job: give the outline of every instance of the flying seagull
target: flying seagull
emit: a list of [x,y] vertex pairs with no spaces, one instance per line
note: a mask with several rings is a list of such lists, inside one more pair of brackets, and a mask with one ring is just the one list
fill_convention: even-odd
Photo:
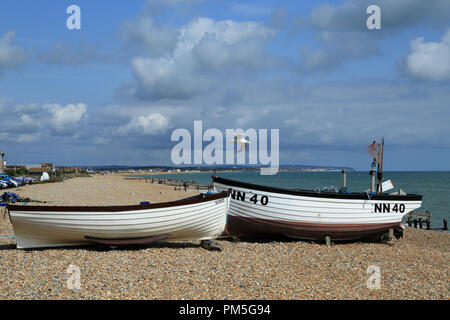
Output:
[[239,150],[236,152],[240,152],[244,150],[248,146],[250,142],[247,140],[246,140],[244,135],[240,134],[236,134],[234,138],[235,139],[228,140],[229,143],[233,143],[238,144],[240,145]]

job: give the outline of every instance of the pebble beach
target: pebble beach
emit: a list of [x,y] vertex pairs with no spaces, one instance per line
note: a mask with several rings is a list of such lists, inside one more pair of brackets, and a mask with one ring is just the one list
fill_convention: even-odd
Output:
[[[250,299],[345,299],[449,300],[449,260],[450,234],[406,227],[403,238],[385,243],[360,242],[336,243],[329,248],[321,243],[291,240],[281,241],[242,241],[218,240],[223,251],[208,251],[199,246],[199,241],[161,242],[150,245],[108,249],[92,246],[26,250],[16,250],[13,228],[7,216],[0,216],[0,299],[164,299]],[[108,205],[137,204],[141,201],[162,202],[180,199],[198,194],[194,191],[174,190],[174,187],[147,182],[143,179],[128,179],[123,175],[116,174],[102,175],[97,174],[90,177],[68,179],[63,182],[22,186],[13,190],[21,196],[46,202],[50,205]],[[80,269],[80,289],[68,286],[70,264]],[[368,283],[372,266],[380,269],[379,288],[369,288]]]

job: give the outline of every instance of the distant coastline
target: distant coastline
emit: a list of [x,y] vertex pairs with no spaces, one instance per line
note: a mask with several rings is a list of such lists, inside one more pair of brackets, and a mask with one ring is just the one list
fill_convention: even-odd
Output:
[[[183,167],[171,166],[129,166],[112,165],[108,166],[81,166],[90,173],[103,173],[112,172],[133,174],[152,173],[184,173],[207,172],[255,172],[261,170],[260,166],[196,166]],[[328,166],[298,165],[280,165],[279,170],[281,172],[341,172],[343,169],[349,172],[353,172],[356,170],[350,167]]]

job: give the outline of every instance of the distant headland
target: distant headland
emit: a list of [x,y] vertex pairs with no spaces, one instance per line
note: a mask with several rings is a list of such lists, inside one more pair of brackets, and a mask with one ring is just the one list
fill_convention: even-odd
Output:
[[[179,172],[214,171],[212,170],[221,171],[245,171],[243,172],[259,171],[261,167],[252,165],[229,165],[207,166],[136,166],[114,165],[107,165],[103,166],[81,166],[81,168],[91,172],[103,171],[120,172],[136,172],[138,173],[143,172]],[[355,171],[352,167],[330,166],[304,165],[280,165],[279,168],[280,172],[338,172],[345,170],[350,172]]]

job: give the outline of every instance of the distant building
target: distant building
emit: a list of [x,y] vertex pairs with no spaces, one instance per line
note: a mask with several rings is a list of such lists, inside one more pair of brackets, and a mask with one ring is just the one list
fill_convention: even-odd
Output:
[[28,169],[35,168],[42,168],[42,166],[38,164],[30,164],[26,165],[27,170]]
[[21,169],[26,169],[26,166],[24,165],[7,165],[6,164],[5,169],[10,169],[14,170]]
[[57,168],[53,163],[41,163],[41,167],[44,168],[50,168],[52,172],[54,172],[58,169]]
[[77,167],[64,167],[63,170],[65,172],[72,173],[70,172],[75,172],[77,173],[81,171],[81,168]]
[[51,169],[49,168],[45,168],[39,167],[41,168],[30,168],[28,169],[30,177],[31,176],[41,176],[43,172],[51,173]]

